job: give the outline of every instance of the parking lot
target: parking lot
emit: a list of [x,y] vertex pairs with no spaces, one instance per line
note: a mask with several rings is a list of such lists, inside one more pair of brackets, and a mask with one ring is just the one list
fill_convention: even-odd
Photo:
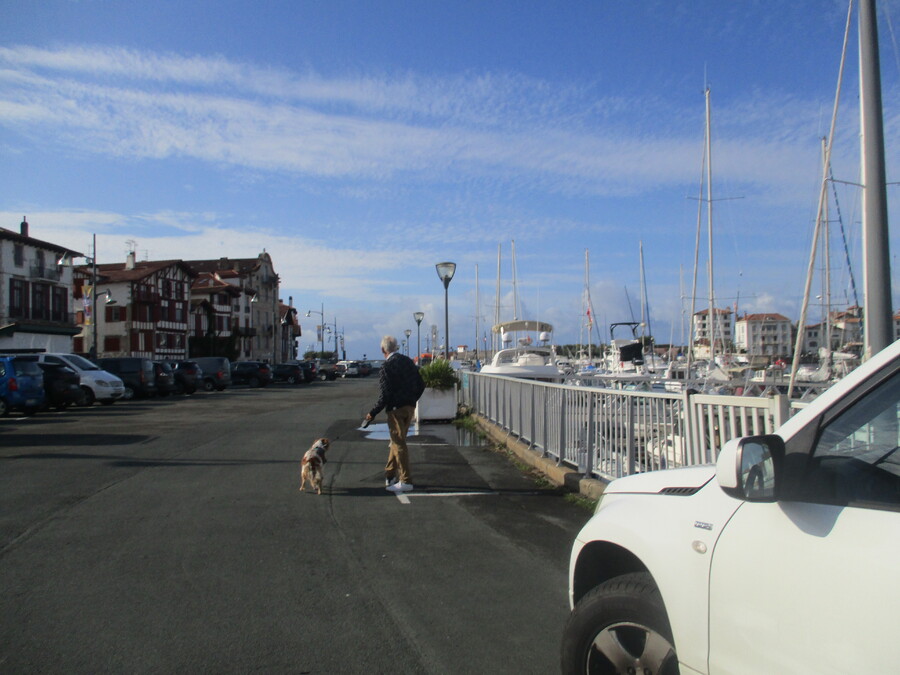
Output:
[[[559,641],[566,614],[566,566],[573,536],[590,515],[552,490],[538,487],[497,453],[476,444],[457,443],[451,427],[419,430],[410,443],[415,491],[402,500],[384,490],[382,471],[388,452],[381,428],[358,429],[377,393],[377,380],[372,377],[257,389],[236,386],[224,391],[135,401],[0,419],[0,669],[8,672],[189,671],[248,672],[551,672],[557,669]],[[332,437],[323,496],[299,492],[299,458],[315,437]]]

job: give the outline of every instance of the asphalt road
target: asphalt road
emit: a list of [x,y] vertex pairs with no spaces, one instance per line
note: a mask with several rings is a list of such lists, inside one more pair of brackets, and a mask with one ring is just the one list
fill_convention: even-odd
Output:
[[[376,396],[375,378],[256,390],[238,387],[222,392],[0,419],[0,673],[197,672],[375,673],[557,673],[560,634],[567,615],[566,573],[571,540],[590,515],[551,490],[540,489],[495,452],[460,442],[452,425],[424,428],[410,440],[415,491],[402,499],[384,490],[382,469],[387,456],[386,430],[378,424],[363,432],[357,426]],[[299,459],[316,436],[331,437],[324,495],[299,492]]]

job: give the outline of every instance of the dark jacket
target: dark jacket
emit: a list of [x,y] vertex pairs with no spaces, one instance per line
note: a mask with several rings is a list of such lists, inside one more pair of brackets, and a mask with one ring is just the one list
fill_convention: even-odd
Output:
[[380,395],[375,405],[369,413],[373,418],[383,409],[390,411],[403,406],[415,405],[423,393],[425,386],[417,367],[410,358],[395,351],[386,360],[380,370],[379,379]]

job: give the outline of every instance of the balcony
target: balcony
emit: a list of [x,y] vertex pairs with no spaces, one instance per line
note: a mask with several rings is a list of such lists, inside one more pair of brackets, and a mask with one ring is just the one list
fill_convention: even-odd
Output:
[[30,277],[34,280],[59,281],[61,277],[60,271],[54,268],[41,265],[30,265]]

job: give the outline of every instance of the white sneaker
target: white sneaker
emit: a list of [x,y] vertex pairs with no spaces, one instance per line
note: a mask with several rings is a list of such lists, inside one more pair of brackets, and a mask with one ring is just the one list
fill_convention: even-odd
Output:
[[389,487],[392,485],[396,484],[398,481],[397,477],[393,477],[391,478],[386,478],[385,481],[385,487]]
[[408,492],[414,490],[413,485],[408,483],[398,482],[386,487],[386,490],[396,493]]

